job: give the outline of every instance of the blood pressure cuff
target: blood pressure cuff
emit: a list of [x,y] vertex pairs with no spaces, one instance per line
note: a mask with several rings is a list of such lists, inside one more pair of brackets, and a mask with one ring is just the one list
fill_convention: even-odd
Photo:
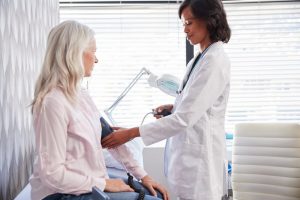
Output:
[[107,121],[102,117],[100,117],[100,121],[102,128],[101,140],[107,136],[111,133],[113,132],[113,130]]

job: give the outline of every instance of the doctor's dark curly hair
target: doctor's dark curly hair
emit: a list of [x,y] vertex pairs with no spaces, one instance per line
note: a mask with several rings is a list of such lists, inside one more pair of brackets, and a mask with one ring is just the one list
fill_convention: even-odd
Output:
[[210,38],[212,42],[222,41],[226,44],[229,40],[231,35],[231,31],[228,24],[226,14],[222,3],[221,0],[184,0],[180,6],[178,12],[180,20],[181,18],[182,13],[185,8],[190,7],[191,11],[195,18],[201,19],[205,20],[207,24],[207,28],[210,34]]

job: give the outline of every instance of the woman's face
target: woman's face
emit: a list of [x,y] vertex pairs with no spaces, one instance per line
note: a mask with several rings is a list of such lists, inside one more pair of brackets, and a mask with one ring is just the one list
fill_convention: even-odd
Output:
[[96,43],[95,39],[93,39],[90,44],[88,48],[83,52],[83,56],[84,72],[85,70],[84,76],[87,77],[91,76],[93,68],[95,63],[98,63],[98,60],[95,54],[96,52]]
[[192,45],[201,44],[199,45],[204,44],[210,41],[209,34],[208,30],[207,29],[206,23],[204,20],[195,18],[193,15],[191,10],[189,6],[182,11],[182,13],[181,17],[184,28],[184,32],[186,33],[187,37],[187,38]]

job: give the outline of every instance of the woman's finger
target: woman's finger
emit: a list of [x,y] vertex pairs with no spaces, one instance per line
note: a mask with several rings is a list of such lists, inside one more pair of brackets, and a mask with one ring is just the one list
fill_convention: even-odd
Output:
[[157,197],[157,194],[155,190],[150,183],[149,185],[148,183],[147,187],[152,195],[156,197]]
[[134,192],[134,191],[130,186],[126,185],[126,187],[125,191],[130,192]]
[[163,193],[162,192],[164,200],[169,200],[169,195],[167,191],[165,189]]
[[154,185],[154,188],[158,190],[158,191],[162,193],[163,197],[164,200],[169,200],[169,195],[167,191],[164,187],[157,183]]

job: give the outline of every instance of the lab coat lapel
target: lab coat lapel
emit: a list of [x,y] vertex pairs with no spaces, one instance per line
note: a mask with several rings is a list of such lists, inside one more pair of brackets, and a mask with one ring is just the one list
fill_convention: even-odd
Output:
[[182,91],[183,90],[183,86],[185,82],[186,82],[188,78],[188,74],[190,73],[192,66],[193,63],[195,59],[195,57],[191,60],[190,60],[186,68],[187,68],[186,71],[186,72],[179,88],[179,91]]

